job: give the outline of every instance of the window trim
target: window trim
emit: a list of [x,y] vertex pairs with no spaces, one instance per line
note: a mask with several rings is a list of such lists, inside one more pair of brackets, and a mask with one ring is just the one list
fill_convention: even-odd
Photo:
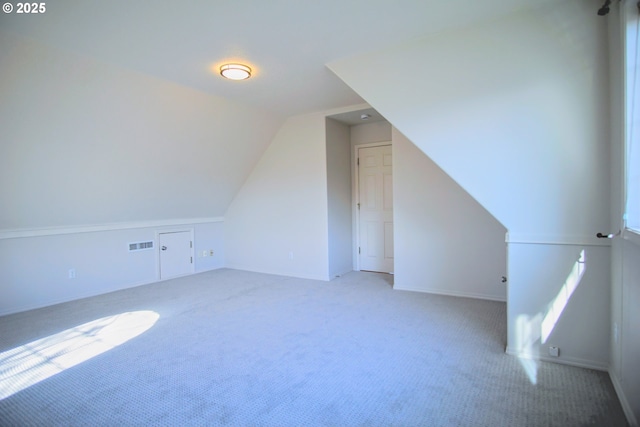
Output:
[[[623,210],[624,214],[623,221],[623,238],[640,246],[640,229],[635,228],[640,224],[640,218],[634,218],[634,228],[628,226],[629,177],[629,164],[631,152],[631,138],[633,138],[634,149],[640,152],[640,126],[632,123],[635,113],[640,110],[640,81],[638,81],[638,75],[640,68],[640,23],[640,11],[634,2],[622,2],[620,19],[621,25],[623,72],[624,127],[623,132],[624,137],[623,154],[623,193],[624,205]],[[637,188],[634,187],[634,201],[640,202],[640,182]],[[629,74],[630,68],[629,64],[630,60],[635,61],[633,83]],[[633,167],[640,169],[640,153],[635,153],[636,160],[639,164]],[[629,46],[631,41],[636,50],[631,55]],[[629,32],[629,25],[635,25],[635,31]],[[629,40],[630,33],[634,40]],[[640,217],[640,212],[634,212]]]

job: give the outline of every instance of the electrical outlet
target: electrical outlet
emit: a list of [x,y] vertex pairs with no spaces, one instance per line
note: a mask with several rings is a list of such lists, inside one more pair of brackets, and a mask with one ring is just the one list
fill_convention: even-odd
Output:
[[550,346],[552,347],[549,347],[549,355],[553,357],[559,357],[559,348],[554,346]]
[[71,279],[75,279],[76,277],[76,270],[73,268],[68,270],[68,278]]
[[215,250],[211,249],[209,251],[209,256],[214,256],[214,251]]
[[202,253],[201,257],[202,255],[202,257],[206,257],[208,256],[208,252],[205,250],[203,250]]

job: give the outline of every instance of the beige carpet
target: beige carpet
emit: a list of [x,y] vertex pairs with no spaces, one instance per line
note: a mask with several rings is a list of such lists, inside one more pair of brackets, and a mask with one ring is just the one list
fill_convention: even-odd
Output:
[[0,426],[42,425],[47,426],[195,425],[270,426],[621,426],[627,425],[607,373],[536,361],[534,385],[519,359],[505,354],[506,320],[504,303],[440,296],[391,290],[391,276],[355,271],[329,283],[223,269],[0,318],[0,396]]

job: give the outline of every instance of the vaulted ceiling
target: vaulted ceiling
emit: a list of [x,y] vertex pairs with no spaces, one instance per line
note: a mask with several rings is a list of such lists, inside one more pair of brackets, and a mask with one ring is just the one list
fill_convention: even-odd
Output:
[[[76,0],[47,1],[45,14],[0,14],[0,29],[104,62],[153,76],[270,111],[284,117],[296,114],[361,103],[361,98],[324,66],[328,62],[482,20],[493,19],[524,8],[537,7],[550,0],[482,0],[478,1],[390,0],[272,0],[261,2],[250,0],[131,1],[125,0],[96,1]],[[230,59],[243,61],[254,69],[254,76],[246,82],[226,81],[218,76],[216,71],[221,62]],[[409,64],[398,64],[399,78],[406,79],[422,71]]]

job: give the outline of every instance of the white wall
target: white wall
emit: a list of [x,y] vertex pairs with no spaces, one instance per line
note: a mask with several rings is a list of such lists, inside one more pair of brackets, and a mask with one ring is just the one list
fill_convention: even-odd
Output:
[[363,144],[381,142],[390,142],[392,138],[392,128],[389,122],[385,121],[379,121],[377,122],[367,123],[356,125],[350,127],[350,138],[352,147]]
[[[211,96],[165,81],[128,71],[5,33],[0,31],[0,274],[0,315],[111,291],[158,280],[156,252],[127,253],[127,243],[154,238],[159,227],[194,227],[196,251],[195,272],[224,266],[223,224],[217,222],[281,124],[281,119],[269,113]],[[201,257],[204,249],[214,249],[214,257]],[[67,271],[76,268],[77,278],[70,280]]]
[[393,128],[394,208],[395,267],[394,289],[401,289],[506,301],[506,285],[501,282],[501,276],[506,275],[506,259],[505,228],[400,132]]
[[[607,370],[609,366],[610,290],[609,284],[610,272],[610,248],[606,246],[560,244],[556,245],[520,243],[511,243],[508,249],[508,267],[510,283],[507,309],[508,325],[508,353],[603,370]],[[548,347],[560,348],[560,358],[549,357]],[[577,263],[583,250],[585,261],[582,267]],[[585,268],[582,274],[574,274],[577,268]]]
[[[521,311],[509,310],[508,323],[511,347],[518,316],[548,311],[553,301],[539,299],[538,295],[554,295],[563,287],[563,280],[558,277],[549,278],[544,271],[564,268],[561,261],[548,257],[561,244],[571,253],[575,245],[590,251],[589,263],[606,266],[609,248],[600,248],[595,232],[609,229],[609,211],[605,201],[609,199],[608,80],[605,21],[593,13],[599,6],[596,1],[568,0],[550,7],[522,12],[490,22],[440,34],[383,50],[329,63],[330,68],[459,184],[509,231],[508,303]],[[608,366],[608,356],[599,350],[609,344],[609,328],[588,330],[582,320],[582,313],[587,312],[595,319],[608,319],[610,306],[588,297],[577,299],[578,306],[564,312],[558,322],[559,329],[573,329],[576,336],[589,335],[589,339],[556,342],[561,349],[559,361],[571,362],[577,360],[594,367]],[[408,64],[416,72],[411,78],[397,79],[397,64]],[[545,357],[547,347],[539,343],[533,347],[515,349],[519,354],[530,350],[535,357]],[[511,245],[536,245],[525,258],[519,258],[521,248]],[[597,276],[584,283],[601,280],[596,286],[608,288],[609,278]],[[534,266],[529,275],[522,274],[526,265]]]
[[351,162],[350,127],[327,117],[326,125],[327,190],[328,210],[328,235],[329,277],[333,278],[351,271],[353,263],[352,218]]
[[[149,283],[159,280],[159,268],[157,232],[178,230],[194,230],[195,273],[224,267],[224,235],[223,221],[216,219],[202,219],[195,223],[168,222],[127,224],[122,223],[103,231],[82,231],[78,228],[48,230],[52,234],[27,237],[0,237],[0,315],[27,310]],[[156,249],[133,252],[128,252],[128,243],[152,240]],[[202,257],[202,251],[214,249],[214,256]],[[75,269],[76,277],[69,279],[69,269]]]
[[234,199],[225,215],[225,234],[227,266],[231,268],[323,280],[329,280],[328,259],[327,160],[325,118],[323,112],[308,115],[294,116],[286,120]]
[[506,285],[500,282],[501,276],[506,275],[506,261],[505,228],[450,178],[421,151],[387,121],[381,121],[351,126],[351,139],[352,147],[366,143],[391,142],[393,147],[394,169],[394,249],[395,256],[394,289],[400,289],[506,301]]
[[633,420],[631,424],[637,426],[640,420],[640,373],[638,369],[638,362],[640,355],[640,313],[638,309],[640,302],[640,250],[640,238],[634,241],[624,240],[616,243],[619,247],[614,260],[614,266],[618,261],[624,266],[621,274],[622,280],[615,292],[614,310],[615,330],[612,341],[612,358],[611,377],[622,401],[629,419]]

